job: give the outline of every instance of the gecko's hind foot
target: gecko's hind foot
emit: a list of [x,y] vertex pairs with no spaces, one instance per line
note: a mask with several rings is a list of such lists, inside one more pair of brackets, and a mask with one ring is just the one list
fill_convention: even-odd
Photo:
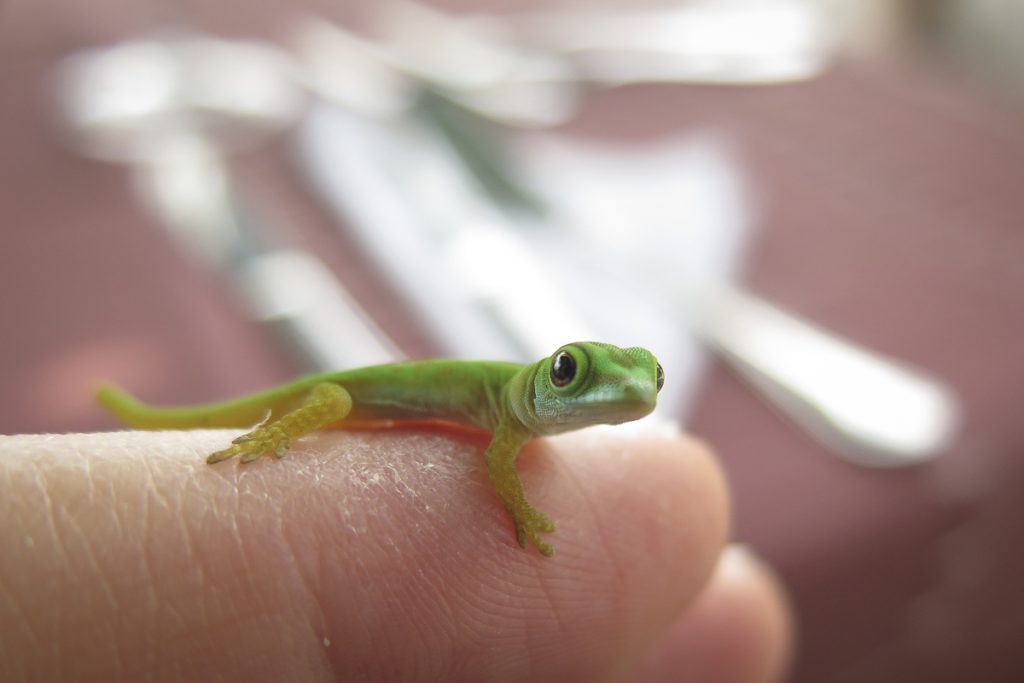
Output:
[[554,522],[545,514],[531,507],[527,507],[524,511],[513,513],[517,540],[521,547],[526,548],[527,539],[535,545],[540,553],[546,557],[551,557],[554,551],[552,545],[540,539],[540,533],[550,533],[556,530]]
[[273,425],[260,427],[233,440],[231,446],[211,454],[206,460],[209,465],[240,455],[240,463],[249,463],[257,459],[266,453],[270,453],[279,458],[283,456],[289,447],[291,440],[290,436],[280,428]]
[[206,459],[207,464],[214,464],[230,458],[237,454],[237,451],[233,448],[227,448],[210,454]]
[[234,439],[231,446],[208,456],[207,463],[215,463],[240,455],[240,463],[249,463],[268,453],[280,458],[286,453],[292,441],[335,421],[343,419],[352,407],[351,397],[343,387],[332,382],[322,382],[312,388],[299,407],[277,418],[273,418],[268,414],[263,423],[249,432]]

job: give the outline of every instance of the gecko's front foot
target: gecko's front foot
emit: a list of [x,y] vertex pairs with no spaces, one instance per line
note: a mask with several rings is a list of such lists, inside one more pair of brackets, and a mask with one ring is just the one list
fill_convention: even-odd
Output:
[[554,522],[545,514],[528,505],[523,509],[510,512],[513,518],[517,539],[520,546],[526,548],[527,538],[533,543],[541,554],[550,558],[554,553],[552,545],[540,539],[540,533],[550,533],[556,530]]

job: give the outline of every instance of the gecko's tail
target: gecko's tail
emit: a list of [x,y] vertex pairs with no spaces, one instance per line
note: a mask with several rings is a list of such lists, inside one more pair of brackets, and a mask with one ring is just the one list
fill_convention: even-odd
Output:
[[128,426],[136,426],[133,422],[138,413],[143,412],[146,407],[134,397],[119,387],[106,383],[99,386],[94,394],[98,403]]
[[258,396],[222,403],[183,407],[167,406],[153,406],[142,402],[121,388],[111,384],[102,384],[96,390],[95,397],[98,402],[127,426],[139,429],[184,429],[200,427],[245,427],[259,422],[267,412],[266,402]]
[[[118,386],[110,384],[102,384],[96,389],[95,398],[100,404],[127,426],[140,429],[166,429],[194,427],[194,416],[185,415],[182,410],[174,408],[164,408],[145,404]],[[192,416],[192,420],[184,419]]]

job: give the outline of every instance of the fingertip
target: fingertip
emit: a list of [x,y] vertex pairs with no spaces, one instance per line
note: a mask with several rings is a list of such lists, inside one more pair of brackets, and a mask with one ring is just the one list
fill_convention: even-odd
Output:
[[[418,432],[328,432],[310,436],[278,463],[209,469],[200,458],[231,439],[230,432],[162,432],[76,437],[44,444],[55,466],[46,475],[74,489],[58,498],[87,500],[89,508],[74,515],[77,524],[120,510],[114,542],[103,544],[110,567],[121,576],[135,572],[122,586],[147,585],[161,598],[155,605],[194,605],[184,621],[162,620],[145,632],[138,625],[153,616],[142,607],[118,616],[120,648],[144,661],[151,641],[176,643],[159,653],[169,661],[190,661],[194,669],[226,679],[302,666],[351,678],[398,679],[413,670],[438,679],[455,670],[477,680],[595,680],[629,668],[702,587],[715,562],[728,528],[727,495],[721,471],[705,446],[685,437],[608,429],[534,441],[517,462],[529,500],[558,523],[558,532],[545,536],[555,553],[549,558],[517,546],[514,528],[489,482],[478,442]],[[164,558],[158,577],[148,577],[134,559],[142,542],[150,555]],[[208,659],[187,659],[192,643],[217,640],[218,646]],[[108,478],[110,500],[96,497],[84,472]],[[76,448],[92,465],[61,464],[65,448]],[[88,651],[94,640],[78,637],[76,646]],[[263,642],[257,663],[248,643]],[[226,624],[237,636],[221,641]],[[325,639],[346,647],[322,648]]]
[[[776,571],[749,546],[739,544],[727,547],[722,559],[722,592],[731,596],[728,604],[736,618],[732,624],[733,634],[730,639],[737,655],[747,652],[749,667],[741,679],[753,683],[783,680],[795,650],[795,620],[786,589]],[[745,648],[742,641],[745,637],[749,645]]]
[[[535,503],[559,522],[559,533],[550,536],[557,554],[537,569],[557,589],[549,593],[558,620],[571,621],[585,613],[591,624],[591,655],[609,658],[603,666],[626,671],[696,596],[711,574],[728,535],[729,519],[728,493],[723,472],[707,444],[676,432],[620,433],[613,429],[596,429],[566,436],[543,445],[543,466],[530,461],[537,453],[527,453],[520,466],[528,492],[534,492]],[[598,605],[581,603],[601,595]]]
[[[710,448],[703,442],[683,434],[660,431],[622,435],[608,428],[568,435],[550,448],[556,449],[551,458],[557,471],[536,486],[555,519],[561,520],[559,533],[552,538],[569,563],[611,562],[639,567],[670,582],[669,595],[676,595],[680,606],[707,580],[727,539],[730,519],[728,493],[725,476]],[[534,485],[528,463],[524,463],[524,478]]]
[[[394,625],[384,638],[403,643],[403,659],[444,668],[455,666],[494,680],[593,680],[630,669],[706,583],[728,534],[728,496],[722,471],[706,445],[681,435],[625,433],[610,429],[585,431],[530,443],[517,461],[528,500],[557,523],[558,531],[544,536],[554,554],[545,558],[544,548],[520,548],[514,527],[493,491],[475,445],[422,435],[323,435],[310,442],[311,451],[345,444],[337,479],[328,459],[317,474],[331,485],[351,516],[347,527],[338,527],[336,516],[324,516],[318,504],[286,509],[285,529],[295,537],[322,539],[315,550],[293,543],[300,557],[315,552],[331,572],[310,571],[305,584],[316,587],[332,641],[345,632],[355,645],[363,632],[351,629],[355,595],[326,588],[362,575],[358,594],[401,596],[398,601],[363,601],[361,618]],[[448,662],[423,657],[444,649]],[[488,643],[486,662],[472,643]],[[380,456],[367,461],[359,452],[368,447]],[[338,671],[353,663],[335,661]]]
[[683,616],[671,626],[634,674],[627,679],[632,683],[643,683],[668,680],[712,680],[724,683],[768,683],[783,680],[792,660],[795,639],[793,614],[783,586],[772,569],[746,546],[732,545],[724,552],[706,589]]

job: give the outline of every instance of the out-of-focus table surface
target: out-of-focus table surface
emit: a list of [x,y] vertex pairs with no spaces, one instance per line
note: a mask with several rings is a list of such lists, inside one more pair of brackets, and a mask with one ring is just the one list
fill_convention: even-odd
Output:
[[[839,462],[760,402],[722,366],[713,366],[689,427],[714,445],[725,462],[736,502],[735,534],[775,564],[791,591],[800,620],[800,655],[794,676],[799,681],[1024,680],[1024,370],[1024,123],[952,76],[924,67],[842,64],[812,83],[737,89],[671,86],[630,87],[592,95],[567,133],[624,140],[645,139],[689,128],[713,128],[731,141],[756,185],[761,224],[746,282],[752,290],[864,345],[939,373],[960,392],[968,418],[955,451],[933,464],[907,471],[870,471]],[[241,313],[225,286],[182,254],[134,199],[125,170],[85,159],[70,152],[55,123],[48,71],[58,57],[85,45],[125,36],[160,17],[153,9],[121,12],[120,3],[94,2],[87,10],[64,2],[0,6],[0,378],[0,433],[95,429],[115,426],[88,400],[99,371],[153,400],[183,401],[227,395],[282,381],[296,370],[286,355]],[[236,160],[247,191],[270,216],[288,224],[338,272],[351,291],[412,356],[432,352],[377,274],[333,238],[334,229],[288,168],[286,139]],[[221,34],[271,36],[290,8],[224,2],[187,8],[193,24]]]

